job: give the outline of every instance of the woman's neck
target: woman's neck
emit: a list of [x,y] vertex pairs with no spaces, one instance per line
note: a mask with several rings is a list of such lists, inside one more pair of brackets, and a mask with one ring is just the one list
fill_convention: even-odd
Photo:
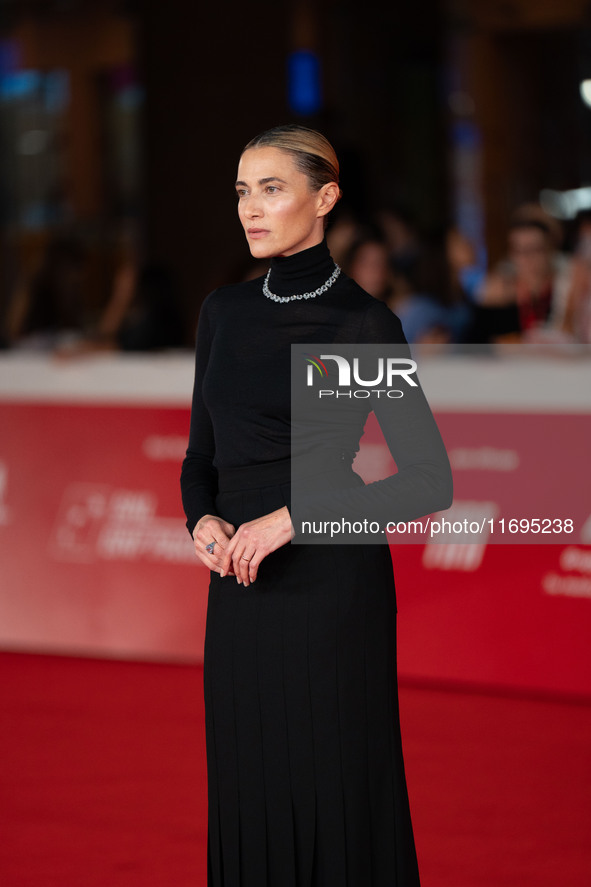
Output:
[[269,288],[278,295],[283,296],[314,290],[323,284],[331,275],[335,267],[334,261],[330,255],[326,242],[324,238],[320,243],[301,251],[288,256],[278,256],[271,259],[271,271],[269,281]]

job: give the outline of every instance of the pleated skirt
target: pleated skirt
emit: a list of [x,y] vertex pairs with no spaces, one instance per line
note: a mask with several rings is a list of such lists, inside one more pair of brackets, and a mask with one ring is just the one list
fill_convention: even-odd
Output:
[[[385,545],[299,545],[291,543],[268,556],[261,564],[256,582],[245,589],[233,578],[212,573],[208,604],[204,668],[208,780],[208,887],[418,887],[419,879],[401,747],[396,670],[396,604],[390,552]],[[285,505],[289,500],[289,472],[281,463],[222,473],[216,512],[236,526]]]

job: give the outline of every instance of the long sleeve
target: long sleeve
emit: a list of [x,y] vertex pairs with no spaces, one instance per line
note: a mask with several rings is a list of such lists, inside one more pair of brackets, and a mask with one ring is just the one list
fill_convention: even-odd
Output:
[[[452,499],[452,475],[444,444],[421,387],[405,387],[403,397],[394,400],[384,397],[373,399],[372,406],[398,470],[391,477],[365,485],[319,490],[298,490],[297,486],[292,492],[292,517],[297,535],[300,531],[302,521],[363,520],[376,521],[383,527],[386,523],[411,520],[449,507]],[[363,325],[359,332],[359,343],[379,345],[382,356],[410,356],[399,320],[380,302],[367,311]],[[342,408],[345,423],[352,420],[348,400],[335,408],[337,418]],[[362,427],[371,408],[360,406],[365,410],[357,420]],[[335,423],[335,414],[329,418],[333,428]],[[321,440],[324,432],[320,427],[317,434]]]
[[213,292],[204,301],[200,314],[197,336],[194,387],[192,403],[189,441],[181,473],[181,488],[183,505],[187,520],[187,526],[190,534],[202,515],[215,513],[215,498],[217,491],[217,471],[213,463],[215,451],[214,433],[211,419],[203,398],[203,382],[209,360],[213,335],[211,312]]

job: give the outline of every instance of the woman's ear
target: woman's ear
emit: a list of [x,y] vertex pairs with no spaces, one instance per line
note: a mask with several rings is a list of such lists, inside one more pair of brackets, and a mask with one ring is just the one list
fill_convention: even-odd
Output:
[[318,212],[318,216],[325,216],[332,210],[340,197],[340,190],[339,185],[335,182],[330,182],[321,187],[318,193],[319,203]]

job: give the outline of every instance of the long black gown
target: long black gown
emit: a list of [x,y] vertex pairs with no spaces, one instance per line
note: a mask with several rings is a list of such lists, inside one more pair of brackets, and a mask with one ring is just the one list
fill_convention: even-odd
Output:
[[[396,669],[396,601],[390,554],[387,545],[298,545],[290,543],[264,559],[255,583],[245,589],[232,578],[211,573],[204,662],[209,811],[208,887],[419,887],[419,877],[404,772],[399,723]],[[290,508],[290,343],[343,341],[343,333],[354,342],[405,342],[398,319],[343,274],[329,290],[314,299],[279,303],[264,297],[261,278],[214,291],[204,303],[199,324],[190,438],[180,480],[189,531],[205,513],[218,514],[236,526],[286,505]],[[397,463],[398,474],[370,486],[392,505],[396,521],[449,506],[451,482],[446,454],[427,405],[413,422],[390,422],[386,403],[379,420]],[[335,266],[324,242],[295,255],[273,259],[269,289],[281,296],[313,291],[328,279]],[[368,488],[354,488],[350,507],[360,506]]]

